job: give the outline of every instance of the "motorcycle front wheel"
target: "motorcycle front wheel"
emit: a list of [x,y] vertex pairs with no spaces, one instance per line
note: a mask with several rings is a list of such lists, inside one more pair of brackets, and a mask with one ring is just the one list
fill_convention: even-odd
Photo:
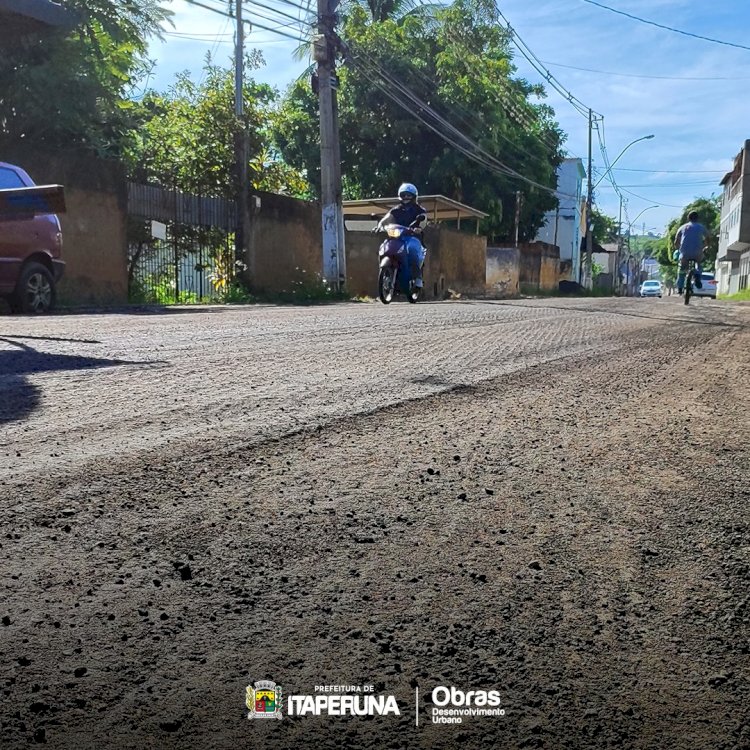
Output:
[[392,301],[394,294],[396,275],[395,269],[386,265],[380,269],[378,281],[378,294],[380,299],[383,304],[388,304]]

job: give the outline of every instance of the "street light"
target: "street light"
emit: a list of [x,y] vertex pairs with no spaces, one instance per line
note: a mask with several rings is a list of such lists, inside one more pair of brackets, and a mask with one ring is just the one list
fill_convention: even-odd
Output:
[[627,232],[629,237],[630,232],[630,228],[635,224],[642,214],[649,210],[660,207],[659,205],[653,205],[643,209],[633,220],[629,223]]
[[[630,230],[637,221],[639,217],[649,210],[660,207],[658,205],[652,205],[641,210],[637,216],[629,223],[627,228],[628,244],[627,269],[627,275],[626,290],[632,286],[631,281],[631,261],[634,256],[631,252],[630,243]],[[619,239],[622,240],[622,234]]]
[[609,167],[602,176],[596,183],[593,189],[594,189],[604,180],[614,167],[614,166],[629,148],[640,141],[653,139],[655,137],[653,133],[636,139],[630,143],[626,145],[610,165]]
[[[655,138],[654,134],[650,134],[636,139],[625,146],[610,165],[600,179],[592,187],[591,176],[591,130],[589,130],[589,174],[588,191],[586,207],[586,220],[587,224],[586,241],[586,281],[588,286],[591,282],[592,252],[591,217],[593,192],[596,188],[607,176],[611,171],[614,166],[628,149],[633,145],[643,140],[647,140]],[[618,225],[618,231],[621,240],[621,225]],[[620,199],[622,210],[622,196]]]

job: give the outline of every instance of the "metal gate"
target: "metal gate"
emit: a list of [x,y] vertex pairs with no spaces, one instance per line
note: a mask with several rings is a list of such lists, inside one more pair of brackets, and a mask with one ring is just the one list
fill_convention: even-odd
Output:
[[236,275],[235,250],[236,213],[234,203],[225,199],[195,196],[157,186],[128,183],[128,293],[131,302],[169,304],[220,301],[224,299]]

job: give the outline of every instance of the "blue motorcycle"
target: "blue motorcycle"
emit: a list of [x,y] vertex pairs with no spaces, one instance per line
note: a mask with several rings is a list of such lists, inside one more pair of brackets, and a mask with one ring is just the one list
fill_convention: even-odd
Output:
[[421,287],[417,287],[411,277],[408,253],[404,241],[406,237],[414,234],[410,228],[398,225],[392,224],[381,228],[388,235],[381,245],[379,251],[378,297],[383,304],[389,304],[397,291],[403,292],[411,304],[416,303],[420,297]]

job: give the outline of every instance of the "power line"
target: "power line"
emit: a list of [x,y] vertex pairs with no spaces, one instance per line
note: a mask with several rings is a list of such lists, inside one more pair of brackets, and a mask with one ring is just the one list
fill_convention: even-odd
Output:
[[546,65],[605,75],[614,76],[663,80],[707,81],[731,81],[750,80],[750,77],[702,77],[680,76],[665,76],[642,74],[621,73],[580,67],[547,61],[541,61]]
[[632,192],[632,191],[625,189],[622,191],[637,198],[654,204],[660,207],[664,207],[680,209],[684,209],[684,206],[680,206],[676,205],[661,203],[658,201]]
[[665,174],[723,174],[728,170],[668,170],[656,169],[650,170],[644,169],[622,168],[614,167],[613,171],[621,171],[638,172],[658,174],[662,173]]
[[[257,28],[286,37],[294,41],[300,42],[304,42],[307,40],[297,37],[280,30],[282,27],[271,28],[257,23],[253,21],[251,24],[254,28]],[[196,0],[184,0],[189,4],[199,7],[229,18],[233,18],[232,14],[214,7],[207,5]]]
[[750,47],[739,44],[716,39],[688,32],[665,25],[630,14],[610,7],[593,0],[584,0],[582,1],[596,6],[617,14],[627,17],[642,23],[650,25],[686,36],[726,46],[729,46],[750,51]]
[[[443,140],[479,164],[506,177],[519,180],[557,196],[574,197],[565,195],[554,189],[530,179],[511,168],[486,151],[478,144],[455,127],[406,87],[387,73],[374,61],[360,51],[356,51],[349,59],[362,73],[369,80],[408,113],[419,120]],[[422,116],[419,112],[424,112],[450,132],[453,138]],[[392,89],[398,90],[417,106],[418,112],[400,97],[393,93]]]
[[[621,188],[639,188],[662,189],[670,189],[682,187],[697,187],[709,185],[714,185],[715,187],[718,183],[714,181],[702,181],[701,182],[671,183],[667,185],[643,184],[631,184],[618,186]],[[607,188],[610,186],[602,186]],[[617,186],[613,186],[617,190]]]
[[[588,117],[588,113],[591,108],[576,97],[569,91],[553,76],[551,72],[544,67],[540,60],[526,44],[515,29],[514,30],[507,18],[498,10],[499,17],[505,21],[507,30],[514,42],[517,48],[526,59],[539,74],[543,76],[546,81],[579,113]],[[597,111],[596,116],[602,116]]]
[[[533,131],[538,122],[534,117],[531,106],[522,98],[521,94],[513,89],[505,79],[499,78],[494,82],[502,88],[503,92],[501,96],[502,101],[505,106],[505,114],[515,121],[529,135],[547,149],[556,152],[561,146],[560,142]],[[475,71],[469,67],[468,55],[474,54],[452,30],[449,26],[444,25],[441,30],[451,41],[464,48],[468,54],[459,56],[460,62],[470,76],[475,77]],[[473,112],[458,102],[444,104],[443,109],[459,109],[465,117],[459,114],[458,120],[466,126],[468,132],[475,129],[471,123],[475,122],[477,113]],[[516,150],[525,154],[536,162],[539,157],[531,153],[521,145],[513,141],[501,132],[496,134],[508,143]],[[429,85],[437,88],[441,82],[429,76],[414,65],[410,65],[410,70]],[[429,11],[433,11],[433,6],[426,5],[420,1],[418,6]]]

